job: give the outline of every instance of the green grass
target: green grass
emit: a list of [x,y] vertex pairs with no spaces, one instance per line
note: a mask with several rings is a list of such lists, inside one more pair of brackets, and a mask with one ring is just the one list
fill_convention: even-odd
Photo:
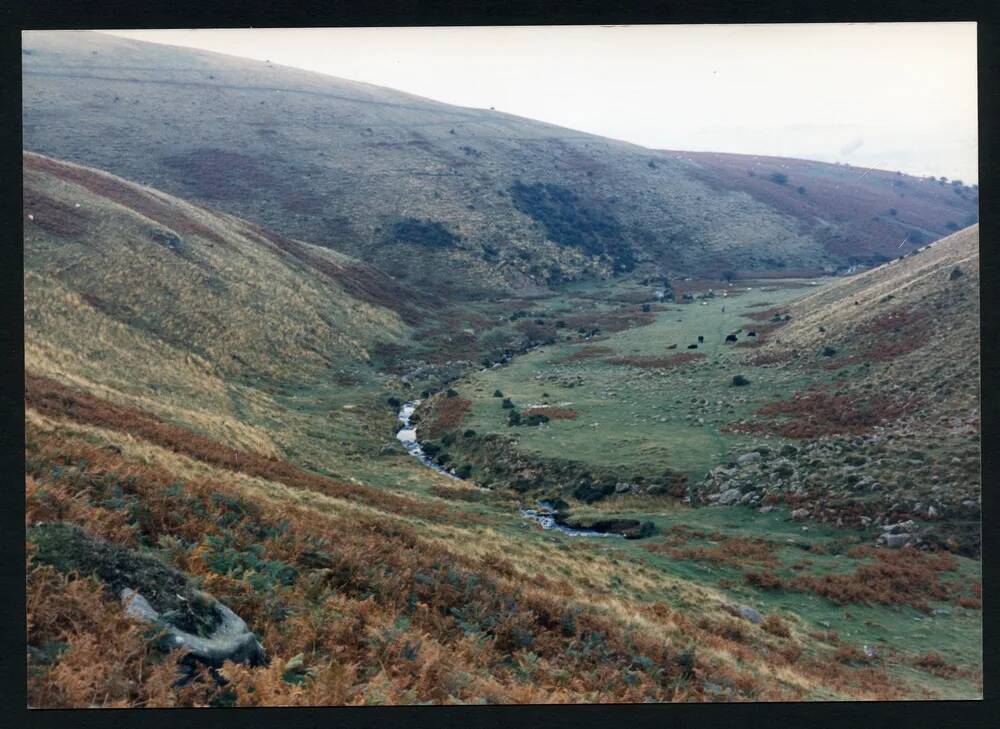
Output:
[[[669,305],[652,324],[620,332],[592,345],[612,348],[616,354],[562,365],[558,361],[588,343],[549,345],[515,359],[510,365],[476,373],[459,387],[461,394],[474,402],[465,426],[482,433],[517,433],[520,450],[548,458],[565,458],[601,466],[620,464],[624,470],[660,472],[665,466],[699,479],[709,467],[740,453],[740,448],[751,441],[747,437],[719,431],[724,423],[749,416],[763,401],[805,386],[811,381],[802,374],[787,368],[751,367],[740,363],[751,351],[722,343],[727,333],[755,325],[741,316],[752,305],[765,301],[777,304],[802,296],[803,288],[766,291],[751,283],[753,290],[725,298],[708,299],[709,304]],[[496,388],[511,398],[519,408],[545,403],[567,407],[580,413],[577,419],[553,421],[538,427],[506,428],[506,413],[492,394]],[[614,356],[662,356],[685,352],[688,344],[697,342],[698,334],[706,338],[696,351],[707,358],[667,370],[644,370],[605,361]],[[746,375],[752,383],[744,387],[731,387],[732,377],[738,374]],[[708,407],[694,402],[708,400]],[[677,350],[665,349],[675,343]]]

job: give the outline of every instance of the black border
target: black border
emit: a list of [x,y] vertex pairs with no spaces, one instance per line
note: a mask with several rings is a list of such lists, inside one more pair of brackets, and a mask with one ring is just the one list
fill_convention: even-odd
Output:
[[[7,420],[0,432],[5,487],[0,490],[0,594],[5,595],[0,631],[0,726],[132,727],[140,722],[151,727],[197,725],[312,727],[326,726],[503,727],[511,725],[562,727],[660,726],[667,724],[706,726],[840,726],[856,722],[866,727],[972,727],[997,725],[998,657],[995,629],[1000,623],[996,558],[997,497],[992,488],[1000,457],[995,438],[998,410],[993,384],[998,381],[997,346],[1000,334],[993,312],[997,312],[1000,265],[993,237],[998,199],[996,139],[999,97],[995,88],[1000,68],[1000,26],[996,3],[985,0],[959,3],[919,0],[883,0],[879,3],[778,0],[710,0],[692,5],[673,2],[532,2],[524,0],[432,1],[409,0],[304,2],[202,0],[155,5],[132,1],[38,0],[0,9],[3,26],[0,48],[0,155],[0,203],[4,260],[0,270],[0,286],[5,314],[0,327],[0,349],[6,364],[0,383],[0,411]],[[577,24],[978,21],[980,131],[979,138],[980,167],[983,481],[984,531],[984,701],[929,702],[661,705],[339,708],[226,710],[221,709],[25,711],[23,487],[23,258],[19,253],[23,232],[21,220],[20,29],[202,27],[274,27]]]

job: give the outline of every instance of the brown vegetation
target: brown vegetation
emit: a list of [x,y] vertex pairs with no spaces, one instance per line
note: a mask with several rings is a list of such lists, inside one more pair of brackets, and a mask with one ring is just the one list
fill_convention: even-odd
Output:
[[954,556],[947,552],[928,553],[907,547],[898,550],[861,548],[867,556],[874,557],[874,562],[860,565],[850,574],[828,574],[819,576],[801,575],[786,580],[771,572],[746,572],[743,577],[748,584],[767,590],[787,590],[819,594],[837,604],[863,604],[908,605],[925,612],[930,610],[928,600],[949,600],[955,587],[940,579],[942,572],[953,571],[958,566]]
[[730,537],[723,534],[711,534],[704,537],[718,543],[709,547],[701,547],[682,549],[675,546],[678,540],[668,538],[666,543],[651,543],[643,546],[648,551],[666,553],[676,559],[707,561],[714,564],[741,567],[749,563],[754,563],[764,566],[777,566],[779,562],[776,555],[777,547],[773,542],[759,538]]
[[740,421],[726,425],[723,429],[730,432],[773,433],[789,438],[810,438],[839,433],[861,434],[867,432],[874,426],[913,411],[918,404],[915,398],[904,401],[893,400],[887,396],[855,397],[840,391],[831,393],[822,388],[815,388],[794,394],[791,400],[778,400],[765,405],[756,411],[757,416],[785,416],[786,420],[775,420],[764,417],[757,417],[750,421]]
[[447,432],[458,428],[471,408],[471,401],[458,396],[438,398],[432,405],[430,414],[426,421],[421,424],[421,430],[426,432],[429,437],[436,438]]
[[406,513],[427,518],[441,518],[443,513],[440,508],[375,488],[339,481],[307,471],[291,463],[244,450],[239,451],[180,427],[167,424],[152,414],[118,405],[72,389],[50,379],[29,374],[25,374],[25,406],[47,416],[67,418],[83,423],[105,427],[145,439],[160,446],[210,464],[279,482],[291,487],[311,490],[340,498],[353,499],[400,513]]
[[49,174],[68,182],[79,185],[93,193],[124,206],[182,234],[192,234],[222,245],[227,245],[224,237],[185,214],[178,208],[157,198],[153,194],[113,176],[37,155],[26,153],[23,157],[24,168]]
[[526,410],[522,413],[525,417],[529,417],[533,415],[545,415],[549,420],[562,419],[576,419],[579,414],[577,411],[567,408],[559,407],[534,407]]
[[[572,601],[540,574],[526,584],[508,561],[494,556],[478,559],[449,551],[393,518],[341,517],[286,503],[249,502],[238,485],[210,478],[183,480],[161,469],[125,459],[115,451],[63,435],[44,433],[29,425],[26,459],[29,475],[44,485],[28,496],[28,522],[54,509],[95,530],[98,512],[121,509],[131,514],[143,543],[162,545],[165,559],[202,581],[206,589],[239,613],[257,633],[272,660],[269,667],[255,669],[227,664],[221,671],[230,682],[225,688],[206,680],[186,692],[165,688],[173,664],[121,614],[120,607],[92,585],[33,563],[29,568],[29,644],[40,651],[53,642],[67,642],[72,650],[38,668],[31,689],[34,704],[69,706],[334,704],[444,702],[481,698],[493,702],[567,701],[584,693],[594,701],[695,700],[703,694],[701,677],[717,671],[660,639],[632,632],[602,614]],[[276,580],[238,568],[244,558],[279,567],[288,579]],[[765,694],[750,674],[735,672],[747,696],[782,696],[775,686]],[[291,657],[302,654],[299,678],[285,671]],[[80,500],[80,508],[53,504],[67,499]],[[111,666],[95,656],[98,644],[103,657],[114,656]]]
[[566,364],[579,362],[615,353],[612,348],[603,346],[586,346],[560,358],[552,361],[556,364]]
[[935,651],[930,651],[917,657],[914,661],[914,665],[927,671],[935,675],[946,678],[954,676],[958,669],[958,667],[950,663],[939,653]]
[[667,369],[680,366],[706,357],[703,353],[685,352],[672,355],[658,357],[654,356],[623,356],[606,360],[609,364],[624,365],[646,369]]
[[795,350],[777,350],[769,352],[762,352],[749,357],[743,360],[744,364],[755,366],[761,366],[775,364],[781,364],[789,362],[797,358],[799,353]]
[[60,236],[78,236],[85,232],[90,216],[86,211],[74,207],[31,189],[26,189],[24,195],[23,206],[26,215],[31,215],[30,222],[49,233]]
[[573,329],[583,328],[588,329],[598,328],[605,333],[613,333],[636,327],[652,324],[656,318],[655,312],[643,312],[640,308],[624,308],[616,310],[603,312],[597,312],[568,317],[565,320],[567,327]]

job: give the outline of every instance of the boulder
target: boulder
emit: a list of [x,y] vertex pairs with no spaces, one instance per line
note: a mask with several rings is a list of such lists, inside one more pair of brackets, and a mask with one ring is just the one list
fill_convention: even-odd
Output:
[[760,461],[761,459],[761,453],[754,451],[742,455],[738,457],[737,462],[740,466]]
[[121,591],[120,597],[125,606],[126,613],[142,621],[157,624],[164,628],[169,645],[183,647],[187,652],[187,656],[214,668],[220,668],[226,660],[236,663],[248,663],[253,666],[262,665],[266,662],[266,655],[262,646],[243,620],[226,606],[205,593],[196,593],[218,617],[218,623],[209,635],[204,637],[185,631],[161,619],[160,615],[143,596],[128,587]]
[[796,521],[802,521],[806,519],[809,515],[809,510],[802,508],[792,510],[791,515],[792,519]]
[[888,548],[900,548],[909,544],[912,538],[911,534],[887,534],[889,533],[881,535],[880,539]]
[[885,525],[882,530],[887,533],[894,534],[909,533],[914,531],[917,527],[916,521],[911,520],[906,520],[906,521],[893,524]]
[[759,624],[763,622],[763,616],[756,610],[747,606],[741,606],[739,609],[739,615],[754,624]]
[[741,496],[741,491],[737,488],[731,488],[719,494],[718,501],[719,504],[728,505],[733,504],[740,500]]

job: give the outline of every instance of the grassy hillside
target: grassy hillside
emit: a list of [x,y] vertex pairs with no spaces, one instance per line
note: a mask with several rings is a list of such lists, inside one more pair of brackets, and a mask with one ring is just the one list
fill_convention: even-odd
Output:
[[915,177],[897,172],[787,158],[699,152],[670,152],[674,158],[692,164],[691,174],[718,191],[743,192],[794,218],[828,250],[850,265],[867,264],[906,253],[942,236],[974,224],[978,218],[978,186],[968,186],[957,180]]
[[[893,256],[914,246],[915,235],[928,240],[976,217],[975,193],[897,175],[889,189],[885,174],[841,174],[835,166],[781,160],[756,166],[760,159],[691,157],[647,149],[488,110],[455,107],[387,89],[253,61],[87,33],[24,33],[24,140],[30,150],[101,168],[193,201],[207,203],[297,239],[342,251],[374,263],[395,277],[445,292],[530,291],[558,282],[630,270],[719,275],[728,271],[811,271]],[[767,181],[774,174],[788,174],[786,184]]]
[[[130,404],[194,428],[236,448],[246,448],[269,455],[293,456],[331,468],[343,454],[329,447],[353,442],[347,434],[372,428],[379,415],[342,409],[358,399],[369,403],[383,387],[369,364],[377,347],[406,341],[420,301],[395,286],[394,309],[379,304],[377,288],[366,289],[368,279],[379,282],[379,273],[341,254],[284,239],[252,224],[190,204],[98,171],[32,154],[24,154],[26,371],[57,380],[113,401]],[[299,402],[304,392],[309,392],[308,405]],[[391,423],[390,409],[381,414]]]

